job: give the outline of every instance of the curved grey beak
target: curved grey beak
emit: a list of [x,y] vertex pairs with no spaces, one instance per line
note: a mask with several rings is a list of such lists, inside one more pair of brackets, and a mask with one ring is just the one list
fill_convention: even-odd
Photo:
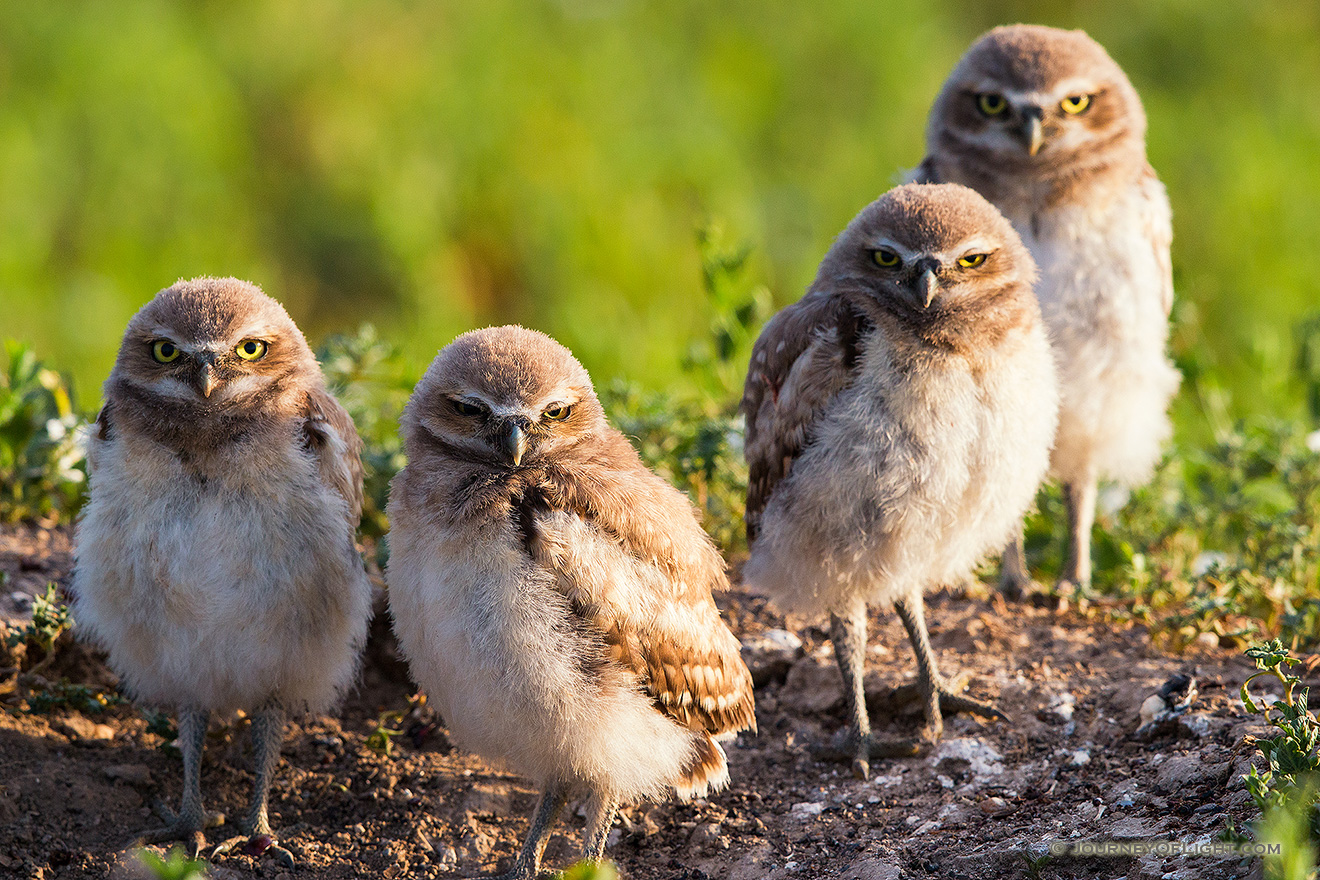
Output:
[[1024,118],[1019,132],[1030,156],[1035,156],[1043,145],[1044,140],[1041,109],[1037,107],[1029,107],[1024,112]]
[[196,379],[196,390],[205,398],[209,398],[214,390],[220,383],[215,371],[214,365],[210,359],[205,359],[202,364]]
[[525,453],[527,444],[527,435],[523,425],[518,421],[512,420],[505,424],[504,432],[501,438],[501,447],[513,465],[518,466]]
[[936,294],[938,283],[935,273],[931,267],[927,266],[915,280],[914,285],[917,301],[925,308],[929,308]]

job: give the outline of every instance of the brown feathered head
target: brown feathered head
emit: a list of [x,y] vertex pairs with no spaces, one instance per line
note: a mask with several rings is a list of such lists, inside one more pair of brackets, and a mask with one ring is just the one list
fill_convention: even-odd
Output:
[[831,290],[847,296],[861,313],[876,322],[893,321],[933,344],[957,347],[1003,329],[1006,324],[1030,323],[1038,318],[1038,308],[1030,290],[1036,274],[1034,262],[1011,225],[995,207],[970,188],[955,184],[911,184],[892,189],[862,210],[842,232],[822,262],[813,288]]
[[439,352],[415,390],[402,418],[402,432],[408,443],[437,443],[461,457],[503,468],[529,467],[603,429],[606,419],[586,371],[569,350],[545,334],[513,325],[465,332]]
[[996,164],[1001,172],[1046,174],[1072,172],[1095,163],[1114,163],[1120,156],[1144,161],[1146,118],[1140,100],[1128,77],[1106,51],[1083,31],[1020,24],[995,28],[974,42],[947,79],[932,108],[926,133],[930,153],[969,157]]

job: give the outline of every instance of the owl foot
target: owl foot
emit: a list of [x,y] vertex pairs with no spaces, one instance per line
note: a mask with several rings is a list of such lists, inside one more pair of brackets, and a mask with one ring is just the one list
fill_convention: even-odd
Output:
[[1035,582],[1027,575],[1015,575],[1005,571],[999,582],[999,592],[1005,600],[1013,602],[1020,602],[1030,594],[1034,594]]
[[942,687],[938,689],[940,710],[942,715],[949,715],[961,713],[973,714],[986,719],[1006,722],[1011,720],[1008,715],[999,710],[989,703],[978,701],[959,694],[952,693]]
[[296,867],[296,861],[291,852],[277,843],[272,835],[265,833],[257,833],[247,837],[240,835],[228,839],[217,845],[210,853],[211,858],[231,852],[241,844],[239,851],[254,858],[269,854],[282,866],[291,870]]
[[526,866],[520,862],[507,872],[492,876],[489,880],[547,880],[556,876],[554,872],[542,871]]
[[176,814],[158,799],[153,802],[152,808],[167,823],[164,827],[145,832],[133,840],[130,845],[139,846],[177,841],[184,841],[186,853],[189,858],[195,858],[205,845],[204,829],[221,826],[226,819],[223,813],[196,814],[180,813]]
[[883,740],[869,733],[860,737],[852,727],[839,730],[830,742],[813,748],[812,753],[817,760],[850,764],[854,776],[862,781],[869,778],[871,758],[894,758],[918,756],[922,750],[917,740]]

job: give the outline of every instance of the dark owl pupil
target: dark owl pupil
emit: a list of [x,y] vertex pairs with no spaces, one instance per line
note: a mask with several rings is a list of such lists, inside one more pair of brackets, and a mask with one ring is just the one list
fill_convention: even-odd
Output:
[[255,343],[249,342],[244,345],[246,354],[254,354],[256,350],[256,346]]
[[174,353],[174,346],[167,343],[161,346],[160,349],[162,356],[169,357]]

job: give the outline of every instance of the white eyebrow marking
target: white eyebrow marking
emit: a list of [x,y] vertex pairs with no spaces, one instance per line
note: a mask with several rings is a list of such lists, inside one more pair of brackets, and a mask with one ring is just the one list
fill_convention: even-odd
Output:
[[924,256],[924,252],[916,251],[887,238],[871,239],[867,246],[871,250],[887,249],[897,254],[903,263],[907,263],[919,257]]

